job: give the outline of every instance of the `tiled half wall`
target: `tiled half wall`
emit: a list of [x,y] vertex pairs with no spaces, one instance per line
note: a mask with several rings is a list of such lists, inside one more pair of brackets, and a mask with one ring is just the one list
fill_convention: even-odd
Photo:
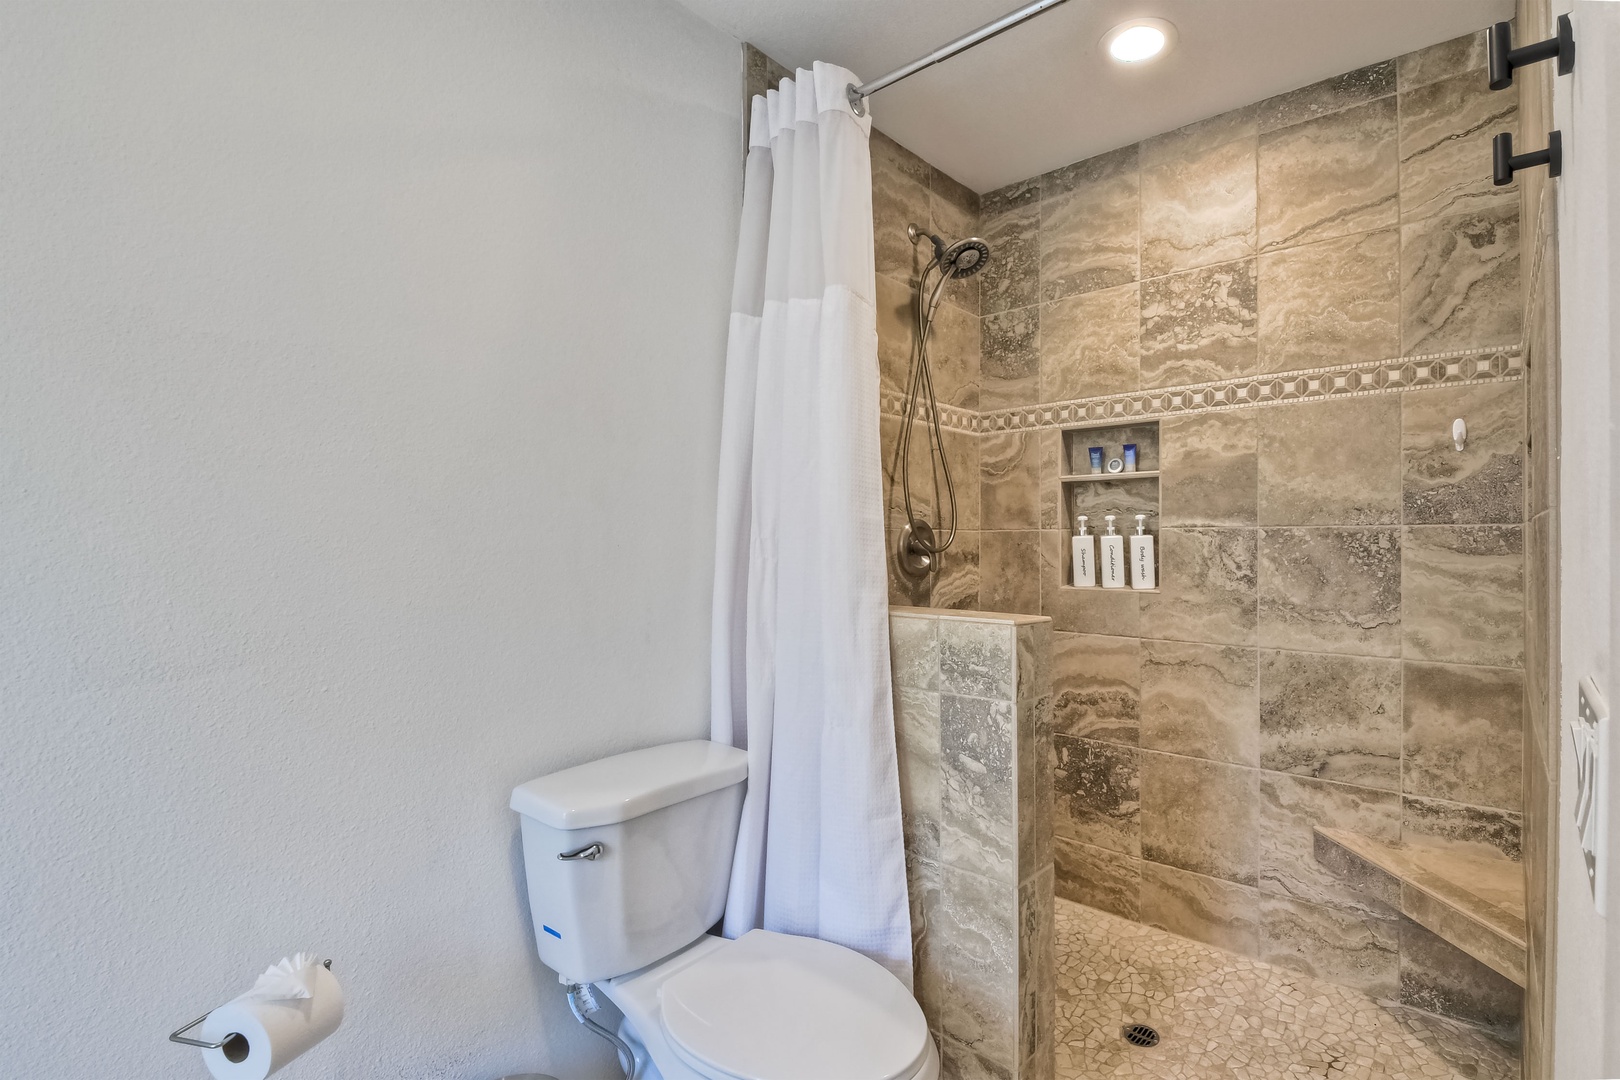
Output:
[[[1519,855],[1522,802],[1526,423],[1518,189],[1490,185],[1490,135],[1517,128],[1516,94],[1486,90],[1482,34],[1379,63],[978,197],[881,134],[873,133],[874,205],[891,549],[905,520],[897,477],[898,403],[911,355],[913,286],[923,262],[904,236],[908,221],[990,242],[990,267],[947,294],[930,342],[962,528],[936,577],[912,583],[891,572],[892,603],[1042,614],[1053,620],[1056,889],[1086,904],[1506,1032],[1519,1024],[1518,988],[1319,869],[1313,859],[1312,826],[1346,827],[1384,840],[1419,834]],[[1057,479],[1061,426],[1151,416],[1161,423],[1160,591],[1104,593],[1067,588],[1069,508]],[[937,522],[922,432],[913,441],[914,504]],[[1462,453],[1448,437],[1457,416],[1471,433]]]
[[1054,991],[1050,620],[1042,617],[892,608],[890,626],[897,738],[913,924],[916,993],[942,1052],[945,1076],[1048,1080],[1052,1076]]

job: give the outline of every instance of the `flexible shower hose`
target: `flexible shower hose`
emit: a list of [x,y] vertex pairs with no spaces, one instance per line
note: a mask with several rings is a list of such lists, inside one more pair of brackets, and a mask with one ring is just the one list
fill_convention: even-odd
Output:
[[[927,419],[931,429],[929,452],[931,469],[936,456],[944,479],[949,508],[949,526],[943,542],[926,543],[913,532],[910,543],[932,558],[949,548],[955,537],[958,517],[954,489],[944,448],[938,404],[933,386],[926,342],[944,286],[952,278],[936,257],[925,268],[918,284],[916,302],[918,335],[916,364],[912,368],[903,423],[899,439],[900,470],[907,524],[917,521],[911,502],[910,447],[913,425],[922,394],[926,392],[929,409]],[[923,298],[928,273],[938,268],[940,276],[925,305]],[[935,500],[938,504],[938,473],[935,477]]]

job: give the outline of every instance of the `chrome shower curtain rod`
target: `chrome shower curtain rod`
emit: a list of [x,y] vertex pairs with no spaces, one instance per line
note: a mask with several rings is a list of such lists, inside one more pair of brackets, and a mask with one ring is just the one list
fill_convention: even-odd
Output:
[[965,51],[1067,1],[1065,0],[1037,0],[981,27],[888,74],[860,85],[849,84],[846,93],[856,115],[865,116],[865,99],[872,94],[904,79],[915,73]]

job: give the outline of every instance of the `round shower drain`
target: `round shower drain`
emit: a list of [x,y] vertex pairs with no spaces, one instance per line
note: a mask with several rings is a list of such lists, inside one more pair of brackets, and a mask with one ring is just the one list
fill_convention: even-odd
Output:
[[1144,1024],[1131,1024],[1122,1027],[1122,1036],[1131,1045],[1144,1048],[1156,1046],[1160,1040],[1159,1033],[1151,1026]]

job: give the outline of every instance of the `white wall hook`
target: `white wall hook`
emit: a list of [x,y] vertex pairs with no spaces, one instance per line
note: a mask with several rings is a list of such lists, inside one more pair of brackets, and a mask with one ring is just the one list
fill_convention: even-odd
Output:
[[1452,428],[1452,438],[1458,453],[1464,451],[1467,438],[1467,428],[1464,418],[1457,418],[1454,422]]

